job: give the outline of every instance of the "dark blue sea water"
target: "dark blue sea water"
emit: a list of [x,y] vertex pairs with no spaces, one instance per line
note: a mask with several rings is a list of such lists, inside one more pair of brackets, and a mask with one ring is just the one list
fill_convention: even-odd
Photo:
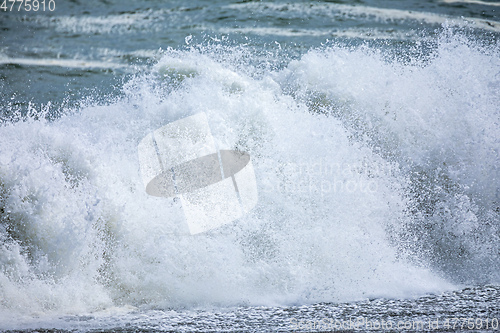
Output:
[[[500,275],[500,2],[483,0],[371,1],[95,1],[67,0],[0,2],[0,331],[149,331],[459,331],[499,331]],[[144,189],[137,146],[148,133],[167,124],[201,112],[205,113],[217,147],[247,152],[251,156],[258,192],[258,204],[247,214],[222,227],[196,235],[178,233],[184,220],[178,199],[149,196]]]

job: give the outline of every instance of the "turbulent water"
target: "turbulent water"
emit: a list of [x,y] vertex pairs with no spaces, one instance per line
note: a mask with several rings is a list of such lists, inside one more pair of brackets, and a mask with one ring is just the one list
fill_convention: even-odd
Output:
[[[500,30],[499,3],[485,0],[284,2],[178,1],[56,1],[54,11],[0,10],[0,330],[208,331],[441,330],[498,330],[500,294]],[[211,232],[190,236],[177,232],[184,219],[177,199],[148,196],[142,184],[137,146],[147,134],[165,124],[204,111],[218,146],[250,153],[260,196],[256,207],[242,218]]]

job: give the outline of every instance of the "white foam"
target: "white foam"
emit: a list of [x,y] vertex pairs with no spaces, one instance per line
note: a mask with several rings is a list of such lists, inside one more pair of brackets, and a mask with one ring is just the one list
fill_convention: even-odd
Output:
[[110,15],[86,15],[72,16],[60,15],[53,17],[48,17],[41,15],[27,18],[43,26],[54,27],[57,31],[81,34],[112,34],[110,33],[124,34],[143,29],[147,29],[150,31],[160,31],[166,17],[168,17],[168,23],[176,23],[172,21],[177,19],[176,15],[170,13],[166,10],[159,10],[157,11],[147,10],[129,13]]
[[357,28],[337,30],[338,29],[306,29],[284,28],[255,27],[233,28],[226,27],[219,29],[219,32],[227,34],[232,33],[253,34],[265,36],[267,35],[293,37],[308,36],[332,38],[336,37],[357,38],[361,38],[365,40],[387,39],[391,40],[395,39],[400,40],[424,40],[425,38],[420,36],[416,31],[386,31],[382,29],[364,28]]
[[[455,166],[454,180],[471,188],[463,197],[456,197],[455,216],[467,218],[467,224],[452,218],[449,228],[473,234],[476,230],[467,196],[472,193],[491,205],[492,179],[498,159],[492,152],[498,147],[497,125],[498,80],[491,68],[498,68],[497,51],[453,40],[442,44],[429,64],[418,60],[412,65],[385,62],[375,50],[334,48],[311,51],[282,70],[257,75],[258,70],[243,62],[251,55],[240,48],[214,48],[167,51],[149,76],[135,78],[123,87],[124,99],[86,106],[52,122],[28,120],[0,126],[0,179],[3,208],[9,230],[0,231],[4,241],[0,250],[0,317],[14,316],[19,321],[36,316],[44,318],[112,309],[118,305],[154,308],[247,304],[298,304],[326,301],[349,301],[373,297],[408,297],[454,288],[430,264],[406,251],[393,232],[413,222],[407,181],[399,166],[408,158],[418,164],[442,156],[446,163]],[[221,230],[192,237],[171,237],[180,218],[175,200],[148,196],[143,190],[136,145],[151,129],[201,111],[207,113],[212,134],[223,146],[245,151],[251,154],[260,198],[254,212]],[[356,139],[356,125],[367,126],[366,139]],[[366,140],[384,143],[380,155]],[[342,111],[354,110],[359,119],[341,117]],[[316,114],[324,108],[338,117]],[[382,152],[391,152],[400,159],[392,160]],[[19,247],[8,235],[24,245]]]
[[[379,54],[367,50],[347,51],[341,48],[334,48],[324,51],[311,52],[299,61],[293,62],[282,74],[281,81],[302,99],[316,101],[318,109],[332,113],[383,153],[391,156],[403,169],[407,169],[421,203],[424,207],[421,217],[410,223],[412,227],[403,232],[420,240],[412,246],[428,252],[437,266],[453,267],[455,278],[496,280],[497,274],[489,262],[498,260],[496,228],[490,222],[498,217],[498,184],[494,181],[498,163],[498,88],[498,47],[487,48],[461,37],[446,35],[441,38],[436,55],[426,62],[414,61],[411,65],[385,61]],[[481,273],[471,272],[464,268],[466,261],[480,267]],[[465,249],[467,258],[446,254],[451,250]],[[442,239],[454,239],[446,242],[446,248],[442,248]],[[479,236],[487,245],[474,240]]]
[[495,7],[496,6],[500,6],[500,3],[496,2],[485,1],[477,0],[441,0],[441,2],[448,3],[457,3],[474,4],[487,6],[491,6]]
[[47,58],[15,58],[4,56],[6,57],[0,57],[0,64],[11,64],[31,66],[41,66],[73,68],[88,69],[125,69],[129,67],[124,64],[103,61],[99,61],[71,59],[63,59],[57,58],[53,59]]
[[294,15],[298,18],[303,18],[303,15],[308,15],[312,17],[325,16],[334,19],[343,18],[386,23],[392,23],[400,21],[416,21],[436,25],[441,25],[445,23],[460,26],[472,23],[479,28],[492,31],[499,31],[500,25],[498,22],[476,18],[468,17],[459,18],[446,15],[420,11],[385,8],[357,5],[349,5],[330,3],[294,3],[290,4],[270,3],[251,2],[247,3],[233,4],[226,7],[233,9],[250,10],[264,12],[269,12],[269,15],[280,15],[286,14],[288,18]]

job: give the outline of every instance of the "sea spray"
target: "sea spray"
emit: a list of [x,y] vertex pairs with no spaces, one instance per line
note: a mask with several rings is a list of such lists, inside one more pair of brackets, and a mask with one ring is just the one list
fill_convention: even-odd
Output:
[[[0,130],[1,238],[0,306],[4,314],[42,314],[79,313],[120,307],[163,308],[220,305],[294,304],[349,301],[377,297],[409,297],[453,288],[444,278],[455,276],[461,283],[475,277],[488,282],[498,281],[498,224],[495,174],[498,160],[498,78],[494,71],[498,64],[497,46],[481,47],[452,36],[439,44],[431,60],[409,64],[384,59],[376,49],[332,46],[311,51],[281,69],[253,68],[233,54],[234,48],[197,46],[184,51],[167,50],[150,72],[133,78],[123,87],[123,98],[85,105],[52,121],[28,120],[2,124]],[[206,112],[215,139],[226,148],[247,151],[253,158],[260,200],[253,212],[226,227],[194,237],[179,237],[173,232],[182,220],[178,204],[174,199],[149,197],[142,188],[137,153],[138,142],[152,129],[200,111]],[[470,262],[477,262],[483,270],[479,275]],[[453,69],[458,66],[465,69],[461,76]]]
[[398,227],[402,227],[396,246],[411,248],[418,253],[417,257],[424,258],[457,282],[489,281],[498,279],[498,199],[498,141],[499,110],[498,45],[484,45],[450,29],[443,32],[434,50],[417,55],[409,61],[390,60],[377,50],[362,47],[350,51],[338,46],[310,52],[278,74],[279,79],[294,98],[307,104],[312,112],[329,115],[341,120],[350,131],[357,142],[364,142],[386,160],[396,163],[408,181],[405,196],[410,198],[407,207],[410,219]]

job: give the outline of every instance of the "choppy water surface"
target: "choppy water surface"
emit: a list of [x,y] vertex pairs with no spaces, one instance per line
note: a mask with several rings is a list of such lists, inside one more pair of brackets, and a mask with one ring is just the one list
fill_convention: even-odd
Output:
[[[499,178],[500,64],[498,3],[491,1],[441,1],[273,2],[93,1],[57,1],[54,12],[0,12],[0,330],[149,331],[278,331],[373,330],[414,331],[498,330],[500,270]],[[218,147],[249,152],[256,173],[259,201],[250,214],[217,230],[193,237],[175,233],[183,219],[177,200],[151,197],[143,189],[136,146],[148,133],[168,123],[204,111]]]

